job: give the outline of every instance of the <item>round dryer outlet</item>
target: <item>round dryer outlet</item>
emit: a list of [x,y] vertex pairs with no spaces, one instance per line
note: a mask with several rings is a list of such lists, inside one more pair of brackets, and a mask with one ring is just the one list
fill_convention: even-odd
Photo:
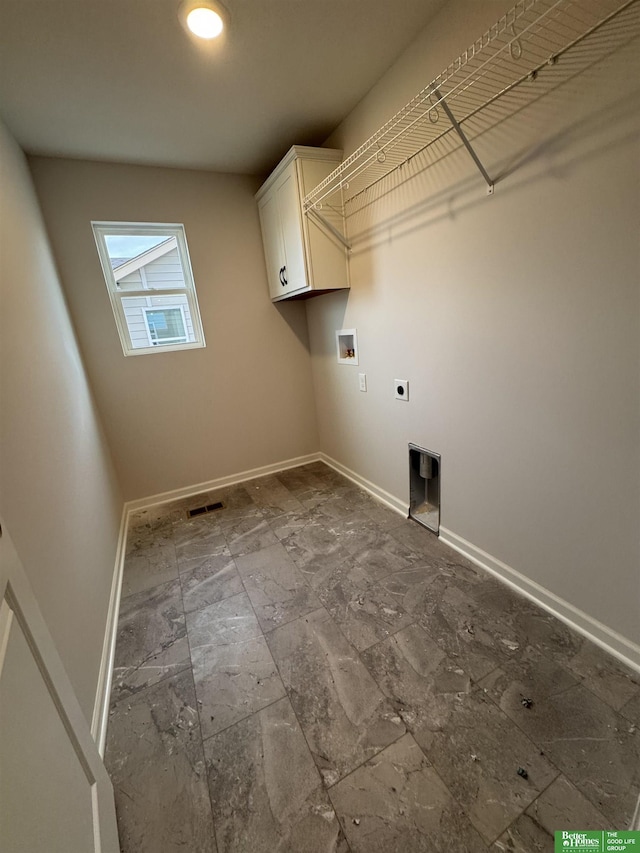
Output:
[[410,400],[409,399],[409,380],[396,379],[394,381],[395,395],[395,399],[406,401]]

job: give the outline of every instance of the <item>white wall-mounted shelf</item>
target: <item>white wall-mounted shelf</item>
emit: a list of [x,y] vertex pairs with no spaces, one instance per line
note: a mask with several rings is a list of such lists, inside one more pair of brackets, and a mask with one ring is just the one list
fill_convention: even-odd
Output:
[[493,193],[493,180],[476,154],[473,145],[474,136],[481,132],[473,119],[488,112],[490,121],[496,123],[640,36],[640,0],[520,0],[515,6],[310,192],[303,198],[304,211],[322,217],[324,209],[339,209],[348,216],[358,199],[375,185],[387,179],[420,154],[423,168],[440,155],[438,143],[443,137],[454,138],[456,147],[465,146],[487,183],[489,193]]

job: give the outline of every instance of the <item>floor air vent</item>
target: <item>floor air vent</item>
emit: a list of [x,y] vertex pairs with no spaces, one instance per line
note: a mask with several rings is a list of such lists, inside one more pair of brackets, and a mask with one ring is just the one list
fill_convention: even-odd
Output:
[[217,502],[192,509],[187,511],[187,516],[190,518],[218,510],[223,508],[223,502]]

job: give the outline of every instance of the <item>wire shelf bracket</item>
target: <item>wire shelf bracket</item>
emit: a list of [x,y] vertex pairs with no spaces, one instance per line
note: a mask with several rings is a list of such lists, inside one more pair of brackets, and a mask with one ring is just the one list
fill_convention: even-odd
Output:
[[316,220],[317,224],[326,230],[334,237],[349,251],[351,251],[352,245],[341,232],[330,222],[326,218],[316,206],[305,210],[306,214]]
[[494,183],[487,172],[478,156],[459,123],[454,116],[445,99],[441,95],[438,89],[433,89],[434,93],[447,116],[453,128],[460,138],[487,184],[487,195],[493,195],[494,191]]
[[325,208],[346,218],[358,209],[357,200],[364,204],[372,197],[364,193],[384,181],[385,188],[394,173],[416,158],[415,168],[425,168],[436,162],[444,140],[454,140],[466,149],[487,185],[489,195],[493,194],[494,181],[478,155],[474,143],[481,133],[483,123],[498,122],[518,112],[523,107],[640,37],[640,0],[517,0],[514,6],[377,131],[303,198],[303,212],[317,219],[327,231],[347,246],[344,236],[337,234],[321,211]]

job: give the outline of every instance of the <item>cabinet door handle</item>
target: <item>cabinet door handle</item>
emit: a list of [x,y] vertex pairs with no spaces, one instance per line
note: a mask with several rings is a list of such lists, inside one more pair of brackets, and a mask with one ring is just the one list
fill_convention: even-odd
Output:
[[279,271],[279,279],[282,286],[285,286],[285,284],[283,280],[284,267],[281,267]]
[[286,276],[286,266],[284,266],[282,271],[283,275],[282,274],[283,282],[283,286],[286,286],[288,283]]

